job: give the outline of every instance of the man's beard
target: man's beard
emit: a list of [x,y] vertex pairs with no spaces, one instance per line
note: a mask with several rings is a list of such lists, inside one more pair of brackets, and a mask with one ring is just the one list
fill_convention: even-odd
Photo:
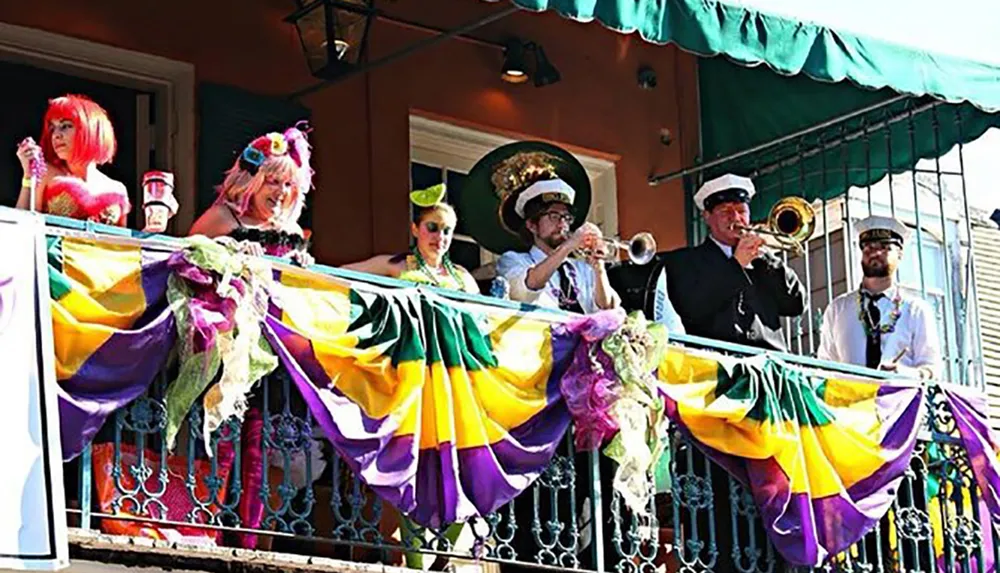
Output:
[[864,277],[869,278],[885,278],[890,276],[890,270],[887,264],[873,263],[868,264],[862,263],[862,268]]
[[560,246],[566,241],[568,237],[563,234],[554,234],[542,239],[545,244],[552,249],[556,249]]

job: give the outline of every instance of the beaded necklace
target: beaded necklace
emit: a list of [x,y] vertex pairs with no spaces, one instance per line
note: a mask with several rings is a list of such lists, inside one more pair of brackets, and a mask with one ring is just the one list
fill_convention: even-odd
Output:
[[[422,256],[418,248],[415,247],[411,249],[420,271],[428,277],[432,281],[435,286],[446,288],[438,279],[438,274],[433,272]],[[464,287],[464,282],[459,276],[447,253],[443,257],[442,264],[447,274],[454,280],[456,285],[460,288]]]
[[889,315],[889,321],[884,324],[875,324],[866,308],[864,304],[864,295],[860,288],[857,293],[858,309],[858,316],[865,330],[866,337],[870,337],[876,329],[882,334],[889,334],[893,332],[901,315],[901,296],[900,289],[897,288],[895,295],[892,299],[893,307]]

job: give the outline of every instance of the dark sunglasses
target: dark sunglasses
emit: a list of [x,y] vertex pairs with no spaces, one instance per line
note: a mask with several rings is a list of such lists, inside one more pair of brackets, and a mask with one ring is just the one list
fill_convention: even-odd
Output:
[[425,225],[426,230],[431,233],[435,233],[440,232],[446,235],[450,235],[455,230],[449,226],[439,225],[438,223],[431,221],[427,221]]

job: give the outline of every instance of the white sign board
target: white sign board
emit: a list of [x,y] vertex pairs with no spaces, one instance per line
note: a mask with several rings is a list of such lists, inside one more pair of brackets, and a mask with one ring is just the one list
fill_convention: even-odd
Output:
[[0,401],[0,569],[55,570],[69,565],[64,492],[50,311],[44,229],[39,216],[0,207],[0,243],[4,252],[0,257],[0,383],[3,389]]

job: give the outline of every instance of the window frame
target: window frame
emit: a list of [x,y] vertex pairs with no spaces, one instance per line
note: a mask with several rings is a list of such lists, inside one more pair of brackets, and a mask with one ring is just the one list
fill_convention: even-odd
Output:
[[47,31],[0,22],[0,60],[24,64],[69,75],[156,94],[156,123],[152,134],[157,164],[175,174],[175,190],[180,207],[171,225],[184,233],[194,221],[196,201],[195,141],[196,137],[195,68],[193,64],[80,39]]
[[[409,118],[410,164],[419,163],[444,170],[466,173],[486,154],[498,147],[514,142],[518,139],[466,127],[412,113]],[[607,237],[618,237],[617,180],[615,163],[607,159],[570,150],[588,173],[592,189],[592,200],[587,220],[595,223]],[[480,247],[481,266],[486,266],[496,261],[500,256]],[[475,243],[471,236],[455,234],[454,240]]]

